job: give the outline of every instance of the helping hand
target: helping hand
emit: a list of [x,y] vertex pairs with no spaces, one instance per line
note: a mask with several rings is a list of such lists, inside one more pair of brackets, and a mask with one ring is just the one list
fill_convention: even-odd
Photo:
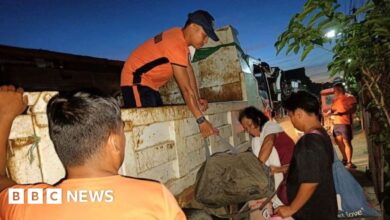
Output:
[[3,118],[11,119],[12,120],[17,116],[19,115],[26,109],[28,102],[27,96],[23,96],[23,94],[24,90],[21,88],[17,88],[17,89],[13,86],[0,86],[0,116]]
[[212,135],[219,135],[219,130],[213,127],[211,123],[210,122],[206,120],[207,121],[205,121],[199,125],[199,128],[203,138],[205,138]]
[[284,218],[292,216],[295,212],[290,206],[281,206],[277,208],[274,212],[275,213]]

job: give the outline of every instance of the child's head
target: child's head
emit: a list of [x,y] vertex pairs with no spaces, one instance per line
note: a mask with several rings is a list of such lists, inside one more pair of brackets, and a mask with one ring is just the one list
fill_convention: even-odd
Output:
[[268,120],[267,116],[262,112],[258,109],[252,106],[251,106],[242,110],[239,115],[239,120],[245,131],[249,133],[250,135],[255,136],[260,136],[260,133],[263,126]]
[[295,93],[292,93],[290,97],[286,100],[284,102],[283,106],[288,112],[291,121],[295,128],[302,131],[303,126],[311,121],[310,118],[318,121],[320,114],[320,105],[318,99],[312,94],[305,91],[299,91]]

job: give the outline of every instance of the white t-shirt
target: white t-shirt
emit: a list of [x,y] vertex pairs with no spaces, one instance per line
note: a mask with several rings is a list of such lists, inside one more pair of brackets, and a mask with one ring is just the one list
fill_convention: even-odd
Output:
[[[262,145],[266,136],[270,134],[272,134],[279,133],[284,131],[280,125],[275,122],[271,121],[266,122],[263,127],[259,137],[253,137],[252,140],[252,150],[256,157],[258,157]],[[268,159],[265,163],[266,166],[273,166],[280,167],[281,165],[279,156],[275,148],[274,146]],[[275,185],[275,189],[278,187],[283,180],[283,174],[281,173],[278,173],[274,174]],[[282,204],[278,198],[276,202],[274,198],[273,201],[274,203],[281,203],[279,204],[275,204],[274,207],[277,206],[276,207]]]
[[[272,134],[279,133],[284,131],[280,125],[275,122],[271,121],[269,121],[265,123],[263,127],[259,137],[256,137],[252,138],[252,150],[256,157],[258,157],[260,150],[265,138],[267,135]],[[272,152],[275,152],[277,156],[278,161],[279,160],[279,156],[278,156],[275,148],[274,147],[271,153],[272,156]],[[266,161],[266,166],[270,166],[270,164],[267,164],[268,161]],[[271,155],[270,157],[268,160],[272,159],[271,158]],[[280,160],[279,163],[280,165]]]

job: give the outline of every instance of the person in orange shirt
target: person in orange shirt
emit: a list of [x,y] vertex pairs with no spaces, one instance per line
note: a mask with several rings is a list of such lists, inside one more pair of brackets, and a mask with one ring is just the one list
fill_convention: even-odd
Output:
[[58,156],[66,169],[66,178],[56,185],[51,185],[42,183],[33,185],[18,185],[6,176],[6,169],[7,141],[12,123],[16,116],[23,112],[27,104],[27,98],[23,96],[23,90],[10,86],[2,86],[0,90],[0,220],[11,220],[38,219],[42,220],[63,219],[87,219],[96,220],[119,219],[145,219],[182,220],[186,218],[172,194],[160,183],[153,181],[127,177],[118,175],[118,171],[124,159],[125,139],[120,109],[115,99],[90,93],[80,92],[64,95],[57,95],[50,100],[47,107],[47,112],[50,136]]
[[161,33],[146,41],[132,52],[125,63],[121,73],[121,82],[120,82],[125,108],[146,107],[154,107],[163,105],[158,89],[165,84],[174,76],[187,106],[197,120],[202,136],[205,137],[219,133],[205,118],[202,112],[208,109],[208,101],[200,98],[199,92],[195,76],[189,58],[189,51],[188,47],[192,46],[197,49],[201,47],[208,42],[208,37],[212,38],[215,42],[219,40],[213,29],[214,18],[206,11],[198,10],[188,15],[188,19],[183,28],[172,28]]
[[354,96],[345,93],[344,86],[340,83],[333,85],[335,96],[332,103],[331,109],[331,113],[333,121],[333,135],[342,155],[343,159],[342,161],[347,168],[357,168],[352,162],[353,147],[351,142],[353,137],[352,124],[352,115],[356,110],[356,100]]

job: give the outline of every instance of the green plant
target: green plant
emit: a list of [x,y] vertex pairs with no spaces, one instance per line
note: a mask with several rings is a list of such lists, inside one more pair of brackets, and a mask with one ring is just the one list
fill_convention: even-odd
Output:
[[34,151],[38,146],[39,141],[40,143],[40,137],[38,137],[38,136],[34,134],[35,135],[28,137],[32,139],[32,143],[33,142],[28,150],[27,155],[29,160],[30,166],[33,163],[34,159]]

